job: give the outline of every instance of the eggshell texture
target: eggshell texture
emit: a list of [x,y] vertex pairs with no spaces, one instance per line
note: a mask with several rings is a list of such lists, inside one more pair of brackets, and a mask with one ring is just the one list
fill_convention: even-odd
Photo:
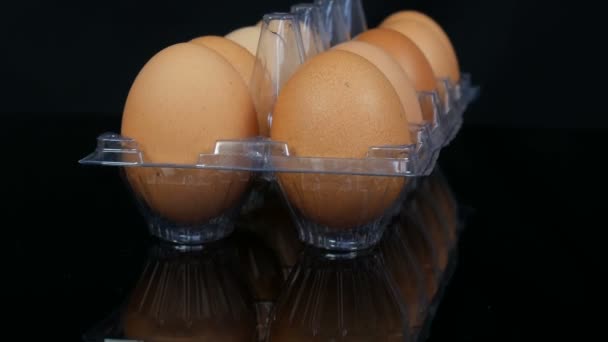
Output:
[[250,83],[255,62],[255,56],[248,51],[247,49],[236,43],[226,38],[217,36],[203,36],[191,40],[192,43],[203,45],[215,51],[227,60],[239,73],[247,85]]
[[409,123],[421,124],[424,121],[420,104],[418,100],[418,96],[413,84],[405,72],[393,58],[384,50],[371,44],[359,41],[350,41],[334,47],[335,49],[349,51],[365,58],[379,68],[387,79],[389,80],[399,96],[402,105]]
[[[193,43],[202,45],[212,49],[224,57],[238,71],[245,82],[249,86],[252,80],[256,58],[247,49],[236,43],[224,37],[212,36],[204,36],[192,40],[191,42]],[[260,135],[268,136],[268,128],[267,111],[262,111],[266,114],[258,114],[258,126]],[[272,89],[271,85],[265,85],[264,89]]]
[[225,59],[211,49],[189,43],[180,43],[167,48],[155,55],[142,69],[131,87],[124,109],[122,121],[122,133],[137,140],[149,161],[156,162],[195,164],[199,154],[211,152],[217,139],[235,139],[256,136],[257,127],[252,103],[247,87],[238,73]]
[[[388,80],[378,68],[364,58],[347,51],[332,50],[320,54],[306,62],[290,79],[279,94],[274,110],[271,137],[276,141],[286,142],[292,155],[309,157],[364,158],[371,146],[400,145],[413,143],[407,127],[408,123],[398,95]],[[366,223],[379,217],[397,198],[406,180],[401,177],[387,177],[282,173],[278,175],[279,181],[291,204],[310,220],[337,229],[347,229]]]
[[460,79],[460,74],[458,62],[455,52],[451,47],[446,45],[443,40],[441,35],[436,32],[426,24],[418,21],[405,20],[387,23],[384,27],[394,30],[403,34],[411,39],[420,49],[424,54],[431,65],[436,76],[440,78],[448,78],[453,82],[458,82]]
[[393,14],[388,17],[381,23],[380,27],[390,27],[390,25],[403,20],[415,21],[425,25],[434,31],[442,41],[451,51],[455,51],[452,43],[448,35],[438,23],[429,16],[425,14],[418,11],[410,10],[406,10],[404,11],[400,11]]
[[290,150],[299,156],[320,157],[364,158],[370,146],[393,145],[401,145],[411,143],[406,117],[398,96],[391,84],[378,68],[364,58],[350,52],[333,50],[318,55],[302,65],[285,85],[279,95],[275,107],[271,135],[274,140],[288,142]]
[[254,57],[257,53],[258,42],[260,37],[261,30],[261,26],[249,26],[237,29],[231,32],[224,37],[233,41],[246,48]]
[[[248,90],[240,75],[225,59],[211,49],[191,43],[181,43],[166,48],[150,59],[137,76],[131,88],[124,108],[121,131],[122,135],[135,139],[147,162],[158,163],[195,164],[200,153],[211,153],[218,139],[240,139],[257,135],[256,117]],[[219,215],[226,208],[233,206],[245,191],[249,178],[238,172],[228,174],[219,171],[187,169],[125,168],[126,175],[134,190],[151,209],[158,212],[167,219],[179,222],[197,223]]]
[[[376,46],[382,49],[392,56],[406,73],[409,78],[413,83],[416,90],[420,92],[425,91],[429,92],[436,91],[441,99],[445,98],[443,88],[437,86],[438,82],[430,63],[426,58],[424,54],[413,41],[402,34],[393,30],[380,28],[369,30],[356,37],[356,41],[368,43]],[[434,114],[433,109],[430,103],[426,102],[422,104],[423,108],[422,112],[424,120],[430,122],[434,122]]]
[[365,32],[356,37],[357,41],[366,42],[381,48],[390,54],[399,64],[413,82],[417,91],[434,91],[437,87],[437,80],[431,65],[424,54],[412,40],[402,34],[393,30],[379,28],[381,29],[372,29]]

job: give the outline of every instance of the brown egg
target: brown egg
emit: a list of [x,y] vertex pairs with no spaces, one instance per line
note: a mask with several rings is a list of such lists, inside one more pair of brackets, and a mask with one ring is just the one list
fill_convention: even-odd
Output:
[[[300,157],[364,158],[371,146],[402,145],[412,143],[404,110],[396,91],[379,69],[366,59],[351,52],[333,50],[317,55],[300,67],[280,92],[275,106],[271,136],[273,140],[287,143],[291,154]],[[318,223],[335,228],[349,228],[366,223],[378,217],[396,200],[405,182],[405,178],[343,175],[297,174],[279,174],[279,181],[290,202],[306,217]]]
[[455,51],[452,43],[449,37],[443,29],[437,22],[427,15],[418,11],[410,10],[406,10],[404,11],[400,11],[393,14],[388,17],[381,23],[380,27],[390,27],[386,25],[393,24],[400,21],[405,20],[415,21],[425,25],[432,29],[438,35],[442,41],[451,51]]
[[399,96],[407,118],[409,123],[421,124],[424,120],[421,109],[416,90],[412,82],[404,71],[396,61],[384,50],[374,45],[361,41],[350,41],[333,47],[335,49],[342,50],[351,52],[365,58],[372,63],[382,71],[384,75],[391,83]]
[[390,54],[400,65],[414,83],[416,90],[421,91],[434,91],[437,87],[437,80],[430,64],[424,54],[412,40],[393,30],[380,28],[378,29],[372,29],[365,32],[356,37],[356,40],[366,42],[381,48]]
[[260,37],[261,31],[261,26],[249,26],[237,29],[231,32],[224,37],[233,41],[246,48],[254,57],[257,53],[258,42]]
[[[249,86],[253,75],[256,57],[253,55],[245,48],[235,42],[223,37],[213,36],[204,36],[192,40],[191,42],[205,46],[212,49],[221,55],[230,62],[233,67],[238,71],[247,85]],[[257,114],[258,118],[259,135],[268,136],[268,129],[267,124],[268,120],[266,114],[261,115]],[[270,85],[266,85],[266,89],[271,89]]]
[[[424,54],[412,40],[393,30],[380,28],[369,30],[356,37],[357,41],[365,42],[376,46],[384,50],[392,56],[399,64],[413,83],[416,90],[420,92],[424,91],[428,92],[437,91],[442,93],[442,88],[437,88],[437,79],[429,62],[424,55]],[[422,112],[425,121],[429,122],[433,122],[433,108],[423,108]],[[428,102],[424,105],[430,105]]]
[[170,168],[139,167],[125,169],[126,177],[137,197],[141,200],[155,213],[161,217],[182,224],[200,224],[220,215],[227,210],[236,206],[243,196],[249,186],[251,178],[249,172],[185,169],[187,168]]
[[255,56],[248,51],[247,49],[236,43],[226,38],[217,36],[203,36],[191,40],[191,43],[193,43],[205,46],[213,50],[218,53],[228,61],[239,73],[247,85],[250,83],[255,62]]
[[392,29],[403,34],[412,40],[420,49],[424,54],[431,65],[436,76],[440,78],[448,78],[453,82],[458,82],[460,79],[460,74],[458,62],[455,52],[451,46],[446,45],[442,36],[429,27],[428,24],[410,20],[402,20],[385,24],[383,27]]
[[[222,139],[241,139],[257,135],[256,116],[247,87],[238,72],[219,54],[208,48],[190,43],[181,43],[166,48],[149,60],[140,72],[132,85],[124,108],[121,131],[123,135],[136,140],[146,162],[157,163],[196,164],[200,153],[212,153],[216,141]],[[179,168],[154,168],[136,167],[125,169],[126,175],[136,194],[152,209],[167,219],[184,223],[198,223],[219,215],[223,210],[236,204],[246,189],[249,177],[246,173]]]

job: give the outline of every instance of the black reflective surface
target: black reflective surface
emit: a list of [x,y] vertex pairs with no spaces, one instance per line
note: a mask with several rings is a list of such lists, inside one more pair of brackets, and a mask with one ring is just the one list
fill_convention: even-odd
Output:
[[[473,210],[459,241],[458,265],[439,305],[430,332],[430,341],[488,341],[544,339],[555,337],[582,337],[590,315],[588,308],[598,295],[593,286],[602,268],[595,265],[601,260],[605,180],[600,166],[605,130],[514,129],[485,126],[465,126],[458,138],[442,154],[440,163],[450,186],[461,203]],[[10,330],[29,339],[75,341],[127,301],[148,263],[150,244],[143,221],[114,169],[81,167],[76,161],[94,148],[94,137],[105,131],[117,130],[120,118],[91,115],[22,116],[8,115],[10,125],[3,126],[2,144],[8,163],[4,164],[5,201],[10,202],[5,214],[3,241],[7,247],[5,321]],[[279,257],[266,265],[266,273],[280,278],[300,256],[279,253]],[[261,287],[246,286],[245,294],[254,300],[274,297],[277,291],[269,279],[259,279]],[[257,276],[243,271],[238,274],[246,284]],[[271,215],[278,227],[282,218]],[[255,252],[263,259],[268,250]]]

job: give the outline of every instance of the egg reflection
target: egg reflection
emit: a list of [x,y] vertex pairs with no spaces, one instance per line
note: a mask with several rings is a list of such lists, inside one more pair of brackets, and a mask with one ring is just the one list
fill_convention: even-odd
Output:
[[299,262],[294,268],[275,307],[270,320],[269,341],[388,341],[409,341],[407,314],[397,290],[377,250],[345,254],[335,254],[312,248],[306,248]]
[[[380,246],[381,254],[387,268],[395,282],[400,293],[406,305],[411,330],[413,334],[417,334],[422,328],[427,312],[431,298],[427,293],[427,289],[425,285],[426,278],[423,274],[425,271],[422,267],[421,263],[415,256],[410,245],[415,241],[408,240],[398,225],[394,225],[386,231]],[[428,260],[421,260],[427,263]],[[429,290],[433,291],[433,287]]]
[[426,179],[426,185],[429,191],[437,202],[441,212],[447,222],[451,233],[455,236],[460,228],[458,206],[454,194],[445,177],[439,168],[436,168],[432,174]]
[[190,341],[252,341],[256,333],[256,317],[252,296],[240,269],[237,250],[224,244],[201,247],[178,247],[171,245],[158,244],[151,247],[150,256],[138,281],[128,300],[122,318],[125,338],[157,342]]
[[407,204],[409,210],[408,215],[416,222],[419,227],[427,232],[435,248],[435,252],[438,264],[441,272],[445,271],[447,267],[451,250],[455,243],[455,239],[451,235],[448,227],[443,216],[436,206],[435,200],[430,193],[426,192],[426,188],[419,187]]
[[441,274],[441,270],[439,258],[441,246],[434,242],[431,234],[425,226],[419,215],[410,207],[405,207],[400,214],[398,219],[392,229],[396,230],[394,237],[399,242],[391,242],[402,248],[392,251],[401,254],[410,253],[416,261],[421,274],[424,287],[424,292],[427,297],[427,302],[431,302],[436,294],[439,287],[439,283]]

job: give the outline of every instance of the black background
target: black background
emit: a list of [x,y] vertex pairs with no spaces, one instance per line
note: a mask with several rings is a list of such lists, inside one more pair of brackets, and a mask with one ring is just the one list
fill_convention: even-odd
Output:
[[[445,150],[440,161],[456,193],[477,212],[463,238],[460,265],[440,311],[431,338],[436,341],[499,341],[544,340],[557,337],[581,339],[594,325],[596,315],[589,310],[600,296],[597,276],[603,273],[602,256],[605,202],[603,161],[608,114],[604,108],[602,51],[605,40],[599,11],[583,1],[363,1],[371,28],[393,11],[405,8],[421,9],[437,19],[453,40],[463,70],[472,73],[474,82],[482,87],[482,95],[465,115],[465,127],[453,145]],[[165,46],[206,34],[221,35],[242,26],[255,24],[265,12],[287,10],[291,1],[117,1],[91,2],[15,1],[3,3],[0,11],[1,133],[5,210],[3,229],[7,249],[6,306],[8,332],[25,335],[23,339],[78,341],[80,334],[121,302],[145,256],[141,241],[146,235],[144,224],[114,169],[81,167],[77,161],[93,150],[97,134],[119,130],[121,108],[132,80],[148,58]]]
[[[255,24],[266,13],[273,11],[287,11],[294,1],[275,0],[255,1],[11,1],[2,5],[0,38],[3,45],[2,79],[3,111],[30,112],[120,113],[131,83],[142,66],[151,56],[167,46],[203,35],[223,35],[239,27]],[[451,38],[459,56],[462,70],[472,73],[476,82],[483,87],[484,94],[479,111],[469,116],[468,123],[570,127],[577,126],[587,127],[608,126],[608,116],[599,114],[594,107],[599,99],[602,67],[600,54],[602,42],[600,11],[593,8],[585,1],[513,0],[408,1],[404,0],[379,1],[363,0],[369,26],[373,27],[392,12],[405,8],[414,8],[428,13],[442,25]]]

